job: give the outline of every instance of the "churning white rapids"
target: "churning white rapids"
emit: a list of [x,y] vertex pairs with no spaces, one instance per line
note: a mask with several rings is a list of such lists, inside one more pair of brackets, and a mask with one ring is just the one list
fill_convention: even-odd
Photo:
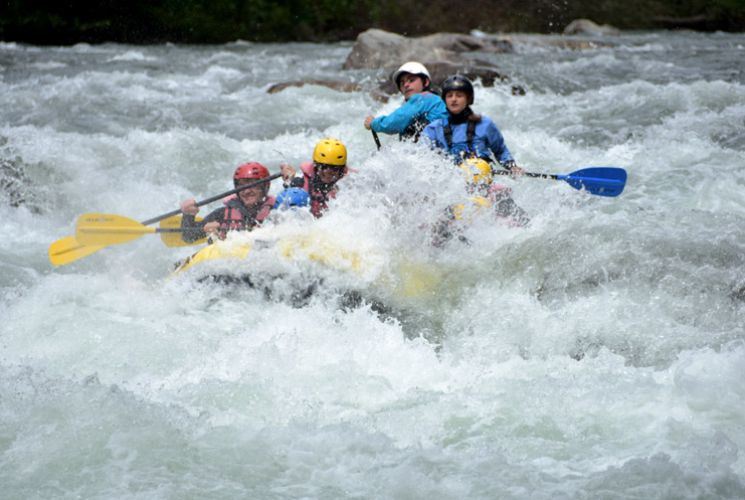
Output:
[[[477,82],[474,109],[495,119],[519,164],[532,172],[567,173],[589,166],[620,166],[629,172],[626,190],[619,198],[592,196],[559,181],[501,178],[532,219],[521,229],[477,218],[467,230],[470,245],[457,241],[432,249],[429,227],[443,208],[467,195],[456,169],[423,146],[383,136],[380,152],[362,124],[366,115],[391,112],[401,101],[377,102],[365,91],[344,93],[313,84],[268,94],[271,84],[302,79],[354,81],[372,89],[383,72],[341,70],[352,44],[267,44],[39,47],[0,43],[0,318],[0,497],[18,499],[79,498],[314,498],[555,499],[744,498],[745,489],[745,35],[637,32],[607,39],[595,48],[572,52],[545,35],[520,37],[514,54],[490,58],[528,92],[514,97],[506,84],[487,89]],[[110,247],[57,269],[46,258],[50,243],[74,233],[76,216],[86,212],[115,213],[141,221],[175,209],[187,197],[205,198],[230,189],[232,171],[242,161],[261,161],[276,173],[282,160],[294,164],[309,159],[315,141],[327,135],[346,142],[352,168],[327,216],[300,228],[321,234],[337,251],[326,264],[299,257],[276,268],[271,247],[240,264],[245,271],[275,273],[275,292],[198,280],[198,272],[170,277],[173,264],[196,248],[165,246],[155,234]],[[401,272],[412,267],[425,278],[424,293],[404,294]],[[320,276],[325,281],[308,301],[287,300],[287,293]],[[350,252],[361,257],[362,269],[356,273],[332,261]],[[345,301],[351,289],[360,300]]]

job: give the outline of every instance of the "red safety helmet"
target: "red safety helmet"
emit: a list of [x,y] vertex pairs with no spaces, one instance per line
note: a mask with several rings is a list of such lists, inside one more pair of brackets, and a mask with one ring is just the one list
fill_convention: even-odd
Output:
[[233,176],[234,184],[237,184],[239,179],[254,179],[259,180],[270,176],[268,169],[258,162],[251,162],[242,164],[237,167]]

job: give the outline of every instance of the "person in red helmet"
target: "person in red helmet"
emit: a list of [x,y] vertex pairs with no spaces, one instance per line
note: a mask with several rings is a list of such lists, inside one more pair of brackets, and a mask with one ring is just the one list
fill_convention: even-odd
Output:
[[[274,197],[268,196],[269,181],[241,190],[235,196],[228,198],[224,201],[224,206],[213,211],[200,221],[196,221],[195,217],[199,210],[194,199],[187,199],[181,203],[182,219],[182,239],[188,244],[210,235],[215,235],[221,239],[225,238],[228,231],[239,230],[251,230],[262,223],[270,213],[275,202]],[[234,186],[237,187],[270,177],[269,170],[258,162],[249,162],[238,166],[233,175]]]

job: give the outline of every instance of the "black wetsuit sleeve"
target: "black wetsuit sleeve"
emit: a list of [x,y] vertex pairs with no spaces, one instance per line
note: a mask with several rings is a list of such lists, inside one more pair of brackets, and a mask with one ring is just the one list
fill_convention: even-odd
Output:
[[495,211],[498,216],[505,217],[511,219],[513,223],[521,227],[525,226],[530,222],[530,218],[525,210],[518,206],[515,202],[509,195],[505,194],[506,195],[500,196],[495,200],[494,207]]
[[456,219],[454,211],[452,207],[448,207],[443,214],[433,226],[432,229],[431,245],[437,247],[441,247],[454,236],[454,223]]
[[207,235],[203,229],[206,224],[213,221],[222,222],[222,218],[224,213],[224,208],[218,208],[205,217],[202,221],[196,221],[195,215],[183,214],[181,222],[182,234],[182,240],[187,243],[192,243],[206,237]]

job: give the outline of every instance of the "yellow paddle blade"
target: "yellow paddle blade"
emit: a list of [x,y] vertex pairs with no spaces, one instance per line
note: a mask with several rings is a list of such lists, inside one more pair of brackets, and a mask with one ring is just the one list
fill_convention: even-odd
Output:
[[[206,237],[191,243],[188,243],[183,240],[181,232],[161,232],[160,235],[164,244],[169,247],[178,247],[198,245],[208,242]],[[167,229],[181,228],[182,215],[176,215],[165,219],[160,222],[160,228]],[[197,222],[204,220],[200,217],[196,217]]]
[[55,266],[65,265],[94,253],[103,248],[106,245],[84,245],[79,243],[74,236],[69,236],[64,238],[57,240],[50,245],[48,251],[50,262]]
[[145,226],[137,221],[126,217],[113,214],[89,213],[80,216],[77,222],[75,239],[80,243],[84,245],[111,245],[124,243],[139,238],[144,234],[157,232],[155,228]]

